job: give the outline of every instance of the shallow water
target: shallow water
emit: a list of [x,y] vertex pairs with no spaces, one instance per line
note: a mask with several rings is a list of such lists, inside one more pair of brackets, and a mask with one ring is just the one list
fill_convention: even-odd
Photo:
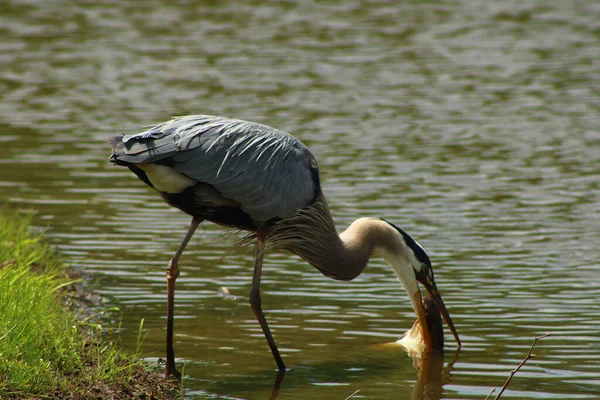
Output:
[[[324,188],[340,230],[358,216],[382,216],[406,230],[426,248],[433,261],[439,287],[464,343],[459,355],[449,334],[445,358],[431,360],[418,371],[404,351],[379,348],[379,344],[396,340],[415,320],[410,304],[389,268],[377,259],[353,283],[335,282],[289,254],[269,254],[265,262],[262,287],[265,312],[288,367],[277,398],[345,398],[359,388],[358,398],[481,399],[503,383],[510,370],[523,359],[534,337],[548,331],[552,335],[536,344],[536,356],[515,376],[503,398],[534,399],[596,399],[600,391],[600,279],[599,275],[600,169],[600,3],[593,1],[451,1],[390,3],[373,1],[288,2],[228,1],[189,2],[176,6],[167,1],[121,2],[7,1],[0,12],[0,94],[0,198],[17,208],[38,211],[37,221],[71,264],[85,270],[89,287],[123,308],[122,344],[134,350],[140,319],[148,331],[143,350],[152,360],[163,356],[166,301],[165,266],[184,234],[190,218],[166,206],[129,171],[109,164],[106,137],[180,115],[203,112],[257,121],[289,131],[306,143],[319,160]],[[268,398],[276,382],[275,364],[247,302],[251,278],[251,251],[220,258],[234,240],[214,225],[206,224],[199,230],[182,259],[176,298],[176,352],[190,397],[234,399]],[[226,287],[234,297],[222,296],[221,287]]]

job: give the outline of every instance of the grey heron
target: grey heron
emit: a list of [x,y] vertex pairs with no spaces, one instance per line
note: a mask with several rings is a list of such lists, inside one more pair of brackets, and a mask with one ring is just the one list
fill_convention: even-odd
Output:
[[[328,277],[338,280],[352,280],[364,270],[371,256],[376,255],[385,259],[408,294],[421,326],[426,326],[426,315],[417,281],[424,285],[433,298],[460,347],[460,339],[435,283],[431,261],[423,248],[404,231],[386,220],[375,218],[358,218],[342,233],[338,234],[321,188],[316,158],[302,142],[286,132],[253,122],[206,115],[191,115],[174,118],[137,134],[109,138],[113,150],[110,162],[127,167],[145,183],[156,190],[167,203],[192,216],[191,224],[181,244],[167,266],[167,348],[166,375],[178,375],[175,367],[173,343],[174,289],[179,272],[178,263],[184,250],[200,223],[204,220],[249,232],[247,239],[255,242],[254,269],[249,301],[263,332],[280,371],[285,371],[285,366],[263,313],[260,292],[261,273],[265,249],[286,250],[299,256]],[[428,329],[423,329],[423,339],[429,349],[434,347]]]

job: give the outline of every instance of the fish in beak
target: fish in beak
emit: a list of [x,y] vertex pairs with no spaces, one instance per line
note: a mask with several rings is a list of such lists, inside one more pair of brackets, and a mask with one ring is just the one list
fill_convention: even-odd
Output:
[[[408,350],[418,350],[424,346],[429,350],[442,350],[444,345],[444,334],[442,318],[436,302],[432,299],[429,294],[423,298],[422,303],[425,314],[425,325],[421,325],[421,320],[417,319],[410,330],[405,333],[396,343],[400,344]],[[426,344],[429,339],[429,346]]]
[[[429,269],[429,273],[427,274],[419,272],[415,272],[416,279],[426,288],[429,294],[437,306],[441,315],[450,329],[457,343],[459,350],[461,347],[461,342],[455,327],[448,311],[445,305],[434,280],[432,269]],[[421,310],[417,310],[418,317],[422,327],[426,326],[427,314],[423,306]],[[429,348],[433,348],[433,344],[430,335],[424,333],[424,337],[429,336],[429,344],[426,339],[425,341]],[[420,291],[418,295],[420,298]]]

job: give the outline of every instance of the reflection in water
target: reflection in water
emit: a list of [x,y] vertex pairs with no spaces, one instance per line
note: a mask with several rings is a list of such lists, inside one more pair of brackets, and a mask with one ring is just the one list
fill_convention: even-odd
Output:
[[[455,352],[453,358],[444,369],[444,350],[422,352],[418,357],[411,355],[414,361],[414,365],[417,370],[417,378],[411,393],[411,399],[428,400],[440,400],[443,396],[443,386],[451,381],[451,373],[455,363],[458,359],[459,351]],[[278,371],[276,375],[272,390],[269,399],[273,400],[278,398],[281,389],[285,389],[285,377],[286,371]]]
[[450,377],[451,363],[447,368],[448,373],[444,373],[444,350],[438,350],[436,351],[430,351],[423,354],[418,358],[412,358],[415,362],[415,366],[418,370],[417,380],[413,389],[411,398],[414,400],[437,400],[442,398],[442,388],[444,384],[448,383]]
[[281,385],[282,382],[286,371],[284,370],[279,370],[277,373],[276,377],[271,394],[269,398],[271,400],[277,399]]
[[444,368],[444,350],[437,350],[425,353],[419,357],[418,361],[414,358],[415,366],[418,370],[418,377],[413,389],[411,399],[436,400],[443,398],[443,388],[452,381],[452,373],[455,364],[459,358],[460,350],[455,351],[452,358]]

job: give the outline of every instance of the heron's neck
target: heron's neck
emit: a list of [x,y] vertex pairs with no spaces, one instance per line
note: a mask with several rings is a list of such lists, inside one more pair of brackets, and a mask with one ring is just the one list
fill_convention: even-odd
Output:
[[[359,218],[352,223],[348,228],[339,235],[335,234],[337,238],[335,250],[330,252],[334,258],[338,258],[339,261],[331,260],[335,264],[327,266],[337,272],[341,272],[344,276],[339,279],[349,280],[354,278],[360,274],[364,270],[372,256],[378,256],[383,258],[391,264],[395,263],[396,258],[400,256],[403,243],[398,240],[399,235],[389,224],[382,220],[373,218]],[[346,263],[340,265],[340,261],[345,261]]]
[[[300,256],[327,276],[339,280],[351,280],[358,276],[366,267],[371,256],[378,255],[385,259],[391,267],[409,296],[413,308],[419,317],[420,325],[426,327],[425,313],[421,300],[421,296],[411,263],[409,261],[409,251],[405,242],[398,230],[383,220],[371,218],[360,218],[353,222],[345,231],[338,235],[324,199],[320,198],[313,204],[290,218],[285,219],[275,224],[267,237],[267,246],[288,250]],[[422,337],[428,337],[426,343],[431,342],[430,334],[425,330]]]
[[[269,237],[270,247],[285,249],[298,255],[318,269],[325,275],[338,280],[351,280],[358,276],[365,268],[371,256],[375,254],[384,258],[391,265],[400,280],[402,274],[400,270],[405,267],[406,262],[401,261],[406,249],[399,233],[385,221],[373,218],[360,218],[353,222],[345,231],[338,235],[330,213],[324,199],[320,199],[309,208],[303,210],[293,217],[283,221],[275,226]],[[401,284],[412,286],[401,279]],[[416,289],[412,287],[406,287],[407,290]]]

